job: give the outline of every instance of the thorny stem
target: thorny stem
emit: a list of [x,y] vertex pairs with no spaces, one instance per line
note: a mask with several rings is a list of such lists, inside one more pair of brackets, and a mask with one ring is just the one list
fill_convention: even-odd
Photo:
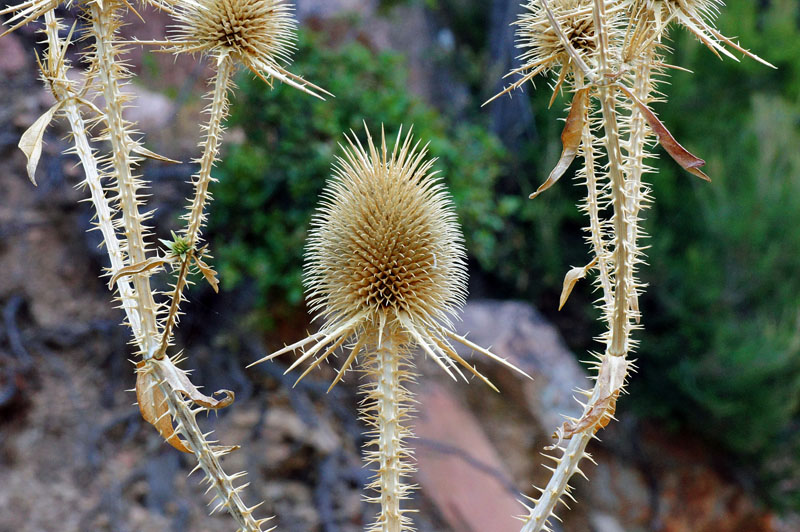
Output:
[[[595,172],[590,166],[594,164],[592,145],[591,120],[585,120],[582,142],[588,191],[588,210],[593,246],[600,270],[600,285],[603,290],[603,300],[610,311],[605,352],[598,367],[595,385],[583,410],[581,420],[595,419],[571,436],[567,444],[557,446],[562,456],[549,457],[557,463],[550,479],[527,517],[521,532],[537,532],[550,529],[548,521],[554,514],[556,506],[565,496],[571,498],[569,480],[576,473],[583,474],[579,467],[580,461],[587,456],[585,449],[597,430],[613,416],[613,406],[607,411],[606,405],[614,405],[618,394],[623,387],[629,366],[626,357],[628,353],[631,315],[631,299],[634,293],[633,263],[638,233],[637,217],[631,213],[639,211],[641,171],[635,179],[635,198],[631,198],[626,178],[626,170],[622,153],[614,84],[605,83],[614,76],[609,65],[609,49],[608,34],[605,25],[605,0],[595,0],[593,11],[598,47],[600,83],[596,84],[599,96],[604,128],[604,144],[608,160],[608,176],[610,181],[613,212],[613,248],[614,284],[612,289],[607,263],[597,202],[598,189]],[[627,131],[631,139],[636,139],[634,145],[643,149],[646,134],[642,129],[646,127],[643,120],[631,122],[632,131]]]
[[[627,199],[626,210],[630,215],[632,222],[629,227],[628,243],[635,250],[640,236],[639,215],[643,203],[642,177],[645,172],[645,147],[647,140],[647,127],[644,116],[638,106],[632,104],[627,154]],[[641,101],[647,103],[651,88],[651,63],[654,59],[654,50],[651,46],[644,57],[640,58],[634,72],[634,94]],[[633,285],[631,289],[629,306],[633,317],[638,322],[640,315],[637,290],[635,286],[634,269],[632,265],[629,271],[629,284]],[[636,260],[636,256],[632,256],[631,260]]]
[[[587,190],[587,202],[586,209],[589,219],[590,239],[595,256],[598,262],[597,267],[599,271],[598,277],[602,292],[604,307],[610,310],[613,306],[613,294],[611,283],[609,256],[606,246],[600,213],[600,187],[595,169],[594,134],[592,130],[592,110],[591,105],[587,105],[586,114],[582,134],[581,147],[584,163],[582,170],[585,174]],[[577,75],[577,89],[583,89],[583,76]]]
[[200,161],[200,171],[193,179],[195,192],[190,211],[187,215],[188,225],[186,229],[186,237],[191,247],[196,245],[200,237],[200,233],[205,217],[204,210],[209,198],[208,189],[209,185],[213,180],[211,172],[219,151],[219,146],[223,129],[222,123],[227,113],[228,102],[227,93],[230,87],[231,78],[235,67],[233,60],[228,54],[219,58],[212,97],[212,101],[208,111],[209,115],[209,120],[206,126],[206,138],[203,144],[204,151]]
[[207,410],[203,408],[192,409],[168,383],[165,375],[160,372],[160,362],[155,364],[155,370],[160,382],[159,386],[166,398],[170,414],[176,424],[176,431],[183,436],[187,445],[194,453],[198,461],[198,466],[205,472],[207,481],[216,493],[212,503],[217,500],[217,505],[212,511],[222,508],[226,509],[238,524],[241,532],[262,532],[261,526],[270,519],[255,520],[252,513],[258,505],[248,508],[239,495],[249,484],[234,487],[234,481],[244,476],[244,472],[231,475],[226,474],[219,463],[219,458],[228,452],[224,449],[216,450],[211,448],[196,420],[197,414]]
[[160,359],[164,356],[168,347],[172,329],[176,321],[180,302],[182,298],[182,291],[186,284],[187,276],[193,252],[191,248],[183,260],[182,260],[177,279],[174,289],[167,318],[165,322],[159,347],[154,357]]
[[[61,47],[58,31],[60,26],[52,9],[45,13],[46,33],[48,48],[48,63],[50,68],[55,67],[57,71],[49,73],[56,79],[49,82],[55,99],[63,103],[61,109],[66,115],[73,138],[75,150],[84,169],[86,185],[90,192],[91,200],[96,209],[97,225],[103,237],[111,265],[110,275],[113,275],[124,267],[124,257],[120,247],[120,243],[113,225],[113,213],[102,187],[98,165],[86,133],[86,125],[71,91],[59,81],[68,79],[63,59],[56,66],[57,56]],[[135,338],[140,338],[142,334],[135,293],[127,278],[120,278],[117,282],[121,303]]]
[[379,379],[377,387],[380,462],[379,463],[381,511],[382,532],[402,532],[400,505],[402,496],[401,461],[400,445],[401,433],[399,425],[401,416],[400,403],[401,398],[399,358],[392,350],[392,342],[386,342],[378,350],[379,366]]
[[411,530],[410,519],[404,515],[408,510],[401,509],[401,501],[405,499],[412,487],[404,483],[404,479],[414,471],[412,465],[407,462],[410,452],[404,445],[404,439],[410,435],[410,431],[403,423],[409,413],[409,393],[403,384],[413,378],[408,372],[405,361],[405,348],[399,338],[384,338],[376,348],[376,352],[367,356],[365,371],[372,381],[367,384],[366,398],[361,409],[362,420],[371,428],[369,433],[371,437],[367,444],[370,449],[366,454],[366,461],[377,465],[376,475],[367,488],[376,492],[375,496],[367,497],[369,502],[381,504],[380,512],[375,522],[368,528],[369,532],[402,532]]
[[[630,231],[630,222],[627,211],[626,188],[619,134],[618,117],[615,105],[615,95],[616,87],[600,83],[598,88],[605,132],[604,139],[609,165],[609,176],[611,183],[612,202],[614,211],[613,221],[614,225],[614,283],[614,304],[610,335],[606,352],[612,356],[625,356],[628,350],[630,277],[629,272],[631,265],[631,243],[627,241]],[[594,20],[598,41],[598,49],[601,80],[612,76],[609,64],[608,53],[609,49],[608,36],[605,26],[605,0],[594,0]]]
[[[124,99],[121,92],[118,75],[121,67],[116,64],[116,52],[114,42],[116,22],[114,11],[118,6],[117,2],[108,0],[102,3],[95,1],[89,3],[90,8],[92,32],[95,38],[96,59],[106,105],[106,118],[108,126],[108,134],[112,149],[112,163],[118,185],[121,210],[129,263],[136,264],[146,261],[142,217],[139,211],[139,201],[137,197],[138,183],[132,174],[131,141],[126,130],[122,113]],[[156,317],[156,308],[148,276],[144,274],[136,274],[132,277],[141,325],[140,337],[136,338],[145,359],[151,357],[155,349],[158,336]]]
[[188,223],[185,236],[189,244],[190,254],[181,266],[172,296],[169,311],[164,324],[160,345],[156,355],[159,358],[163,356],[170,342],[172,328],[178,317],[179,307],[183,297],[182,293],[187,283],[191,253],[195,252],[205,218],[205,207],[210,198],[208,188],[213,179],[211,173],[219,152],[219,146],[223,129],[222,123],[227,113],[228,101],[227,95],[235,65],[229,54],[219,58],[210,105],[208,109],[209,121],[205,127],[206,137],[203,143],[203,153],[199,161],[200,170],[193,180],[195,192],[190,209],[186,216]]
[[[138,212],[137,185],[131,174],[130,143],[121,115],[122,108],[113,45],[113,15],[107,2],[101,7],[91,2],[92,26],[96,40],[97,62],[107,104],[106,116],[113,151],[112,164],[116,172],[129,259],[133,263],[145,259],[142,229],[142,219]],[[256,506],[248,508],[239,495],[248,485],[234,487],[234,481],[244,476],[243,472],[228,476],[221,467],[218,459],[229,450],[212,448],[196,421],[196,414],[207,410],[203,408],[193,409],[171,385],[160,364],[172,364],[170,359],[158,361],[150,360],[154,364],[157,376],[176,430],[184,439],[198,461],[197,468],[202,468],[216,493],[219,508],[225,508],[237,522],[241,532],[260,532],[268,519],[257,520],[252,516]],[[76,101],[60,80],[66,80],[66,67],[60,63],[53,80],[49,80],[55,97],[63,102],[62,109],[67,116],[73,135],[76,151],[83,165],[93,204],[97,212],[98,224],[104,239],[111,264],[112,274],[125,267],[123,248],[114,228],[113,213],[103,189],[97,162],[88,141],[85,125]],[[147,360],[153,352],[153,342],[156,338],[155,306],[148,278],[137,274],[133,279],[134,288],[124,276],[117,281],[123,306],[138,348]],[[50,59],[54,58],[62,48],[58,37],[58,23],[52,10],[45,14]],[[182,265],[182,270],[188,268],[191,252]]]

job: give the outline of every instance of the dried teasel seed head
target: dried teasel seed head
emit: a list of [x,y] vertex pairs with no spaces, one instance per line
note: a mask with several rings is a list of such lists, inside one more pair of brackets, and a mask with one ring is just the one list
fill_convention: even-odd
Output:
[[[524,6],[527,11],[514,23],[518,26],[517,35],[517,47],[525,50],[520,57],[523,63],[521,70],[528,80],[540,73],[552,71],[560,72],[564,69],[571,70],[573,66],[564,43],[553,27],[547,15],[546,7],[538,0],[531,0]],[[564,35],[576,52],[587,64],[591,64],[597,49],[595,27],[591,7],[591,1],[583,0],[562,0],[549,3],[553,14],[560,25]]]
[[172,37],[166,44],[177,53],[206,53],[221,59],[229,57],[242,64],[267,82],[274,78],[316,96],[316,92],[326,92],[284,69],[290,63],[296,40],[296,21],[293,15],[293,4],[284,0],[185,0],[175,4],[174,13],[177,23],[171,30]]
[[391,152],[387,147],[385,135],[382,130],[380,147],[376,147],[368,131],[366,147],[352,134],[335,166],[334,175],[323,192],[321,204],[314,217],[306,251],[304,278],[309,306],[325,322],[320,331],[253,363],[268,361],[288,352],[302,349],[302,355],[288,368],[287,372],[314,356],[314,361],[298,380],[303,378],[349,339],[355,340],[331,388],[340,380],[362,351],[375,353],[387,339],[400,352],[417,345],[454,379],[458,375],[466,379],[459,365],[496,390],[490,381],[456,352],[449,340],[454,340],[522,374],[528,376],[512,364],[454,332],[450,317],[464,305],[467,292],[466,254],[452,203],[433,166],[434,160],[426,159],[427,149],[414,142],[410,132],[404,137],[400,131]]
[[368,135],[366,147],[353,137],[335,166],[335,175],[323,193],[323,201],[314,219],[307,249],[307,260],[304,274],[312,310],[322,312],[328,320],[345,320],[355,315],[364,315],[367,321],[394,329],[396,324],[404,319],[421,325],[448,320],[447,316],[463,305],[466,295],[465,250],[451,201],[432,167],[434,160],[426,159],[426,148],[420,149],[410,132],[402,140],[400,132],[392,151],[388,151],[383,132],[379,149]]
[[283,0],[187,0],[177,4],[176,17],[178,24],[173,30],[173,44],[184,46],[186,51],[201,51],[217,55],[222,54],[230,54],[245,63],[262,62],[269,64],[288,63],[295,38],[296,23],[292,15],[292,5]]

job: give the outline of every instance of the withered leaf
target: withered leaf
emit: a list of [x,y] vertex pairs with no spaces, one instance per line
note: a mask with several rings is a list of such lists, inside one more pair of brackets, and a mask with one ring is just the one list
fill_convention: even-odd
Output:
[[561,439],[568,439],[577,434],[591,430],[595,432],[606,426],[615,412],[616,402],[619,392],[617,392],[609,396],[603,398],[592,404],[588,411],[575,423],[565,422],[559,430],[556,436]]
[[583,279],[594,266],[597,262],[596,256],[591,263],[583,267],[573,267],[565,276],[559,303],[559,311],[561,310],[567,301],[574,287],[580,279]]
[[216,293],[220,292],[219,291],[219,281],[217,278],[217,272],[206,263],[202,259],[196,255],[193,256],[194,260],[207,282],[208,282]]
[[158,384],[158,379],[153,371],[144,369],[146,362],[138,362],[137,367],[136,392],[138,405],[142,416],[145,420],[156,428],[161,435],[171,446],[184,453],[192,454],[192,452],[177,435],[174,430],[171,417],[168,413],[168,406],[163,392]]
[[563,147],[561,156],[557,164],[550,174],[548,178],[534,193],[530,195],[530,199],[533,199],[552,186],[563,176],[576,156],[581,143],[582,133],[586,115],[586,109],[588,102],[588,94],[589,88],[587,87],[576,92],[573,98],[570,110],[561,137]]
[[603,358],[597,378],[593,395],[598,398],[589,404],[583,415],[575,422],[566,422],[557,430],[556,435],[559,439],[568,439],[577,434],[591,430],[595,432],[606,426],[615,412],[617,399],[624,386],[630,363],[625,357],[606,354]]
[[180,164],[181,162],[158,154],[149,150],[143,146],[135,144],[132,151],[147,158],[164,162],[176,164]]
[[235,396],[234,392],[227,390],[219,390],[213,394],[225,394],[224,398],[218,400],[203,394],[194,386],[188,378],[185,372],[176,367],[168,357],[164,357],[161,359],[151,359],[152,363],[157,366],[159,376],[173,389],[183,395],[194,403],[208,409],[219,409],[224,408],[233,403]]
[[36,186],[35,173],[41,155],[43,144],[43,137],[46,129],[52,120],[55,114],[63,104],[63,100],[52,106],[33,123],[23,134],[20,139],[18,146],[25,155],[27,159],[27,165],[26,167],[29,179]]
[[146,272],[162,266],[171,261],[167,258],[161,257],[153,257],[142,262],[126,266],[117,271],[111,278],[109,281],[109,289],[112,289],[115,283],[121,278],[127,276]]
[[629,96],[642,113],[649,126],[653,130],[662,146],[673,159],[683,168],[694,175],[702,179],[710,182],[711,178],[699,169],[706,164],[704,160],[697,157],[684,148],[672,135],[651,109],[626,88],[620,85],[621,90]]

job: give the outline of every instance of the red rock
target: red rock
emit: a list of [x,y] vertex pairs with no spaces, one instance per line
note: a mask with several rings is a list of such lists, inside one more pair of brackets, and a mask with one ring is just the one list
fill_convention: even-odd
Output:
[[511,482],[511,478],[497,452],[489,441],[475,417],[444,388],[426,381],[420,390],[415,432],[418,439],[408,442],[414,446],[419,471],[417,477],[424,495],[432,500],[452,529],[461,532],[518,532],[521,523],[513,517],[522,514],[524,509],[517,501],[518,495]]

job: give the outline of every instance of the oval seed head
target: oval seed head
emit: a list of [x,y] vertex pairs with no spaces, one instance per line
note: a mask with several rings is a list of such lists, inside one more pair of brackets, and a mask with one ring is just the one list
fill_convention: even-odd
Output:
[[426,159],[426,148],[419,149],[419,142],[413,144],[410,132],[402,141],[399,133],[392,151],[388,151],[383,133],[380,148],[376,148],[368,134],[366,149],[358,140],[349,139],[343,157],[337,158],[334,177],[323,192],[323,200],[313,220],[304,275],[312,311],[321,311],[327,321],[346,321],[355,316],[363,316],[364,322],[394,330],[403,329],[402,323],[409,322],[425,327],[449,320],[447,316],[465,304],[467,279],[463,241],[455,217],[452,202],[432,167],[434,160]]
[[449,340],[454,340],[526,376],[518,367],[453,332],[450,317],[465,304],[467,289],[466,253],[451,201],[432,166],[435,160],[426,159],[427,149],[414,142],[410,133],[403,138],[400,132],[390,153],[382,131],[380,148],[376,147],[368,133],[366,147],[353,136],[334,167],[334,175],[323,192],[323,199],[314,217],[306,251],[304,277],[310,309],[325,321],[319,332],[252,363],[268,361],[290,351],[303,350],[287,372],[314,356],[314,361],[297,380],[302,379],[349,339],[353,341],[350,351],[331,387],[340,380],[362,351],[374,353],[388,339],[400,353],[417,345],[451,377],[466,377],[459,365],[496,390],[489,380],[457,353]]
[[296,21],[292,15],[293,5],[285,0],[186,0],[177,3],[174,9],[177,25],[171,29],[173,37],[167,42],[176,53],[207,53],[218,58],[230,57],[239,62],[268,83],[274,78],[319,97],[314,91],[325,92],[283,68],[290,63],[296,40]]
[[[514,23],[518,26],[517,35],[517,47],[525,50],[520,57],[523,64],[520,71],[525,73],[525,80],[530,79],[538,74],[551,71],[568,73],[574,66],[562,40],[553,27],[540,0],[531,0],[524,6],[528,10]],[[581,0],[561,0],[549,4],[566,38],[577,53],[590,66],[597,49],[594,20],[591,8],[591,1]]]

